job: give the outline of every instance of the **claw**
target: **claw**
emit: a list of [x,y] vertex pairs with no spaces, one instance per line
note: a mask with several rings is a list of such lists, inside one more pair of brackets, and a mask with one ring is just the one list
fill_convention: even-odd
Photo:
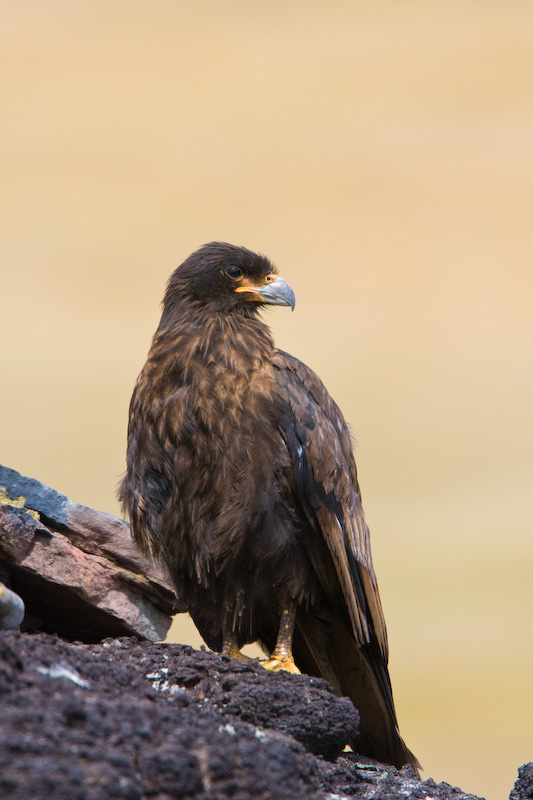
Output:
[[301,674],[291,655],[279,656],[275,656],[274,652],[269,660],[260,660],[259,663],[266,669],[272,671],[279,671],[283,670],[293,674]]
[[245,660],[253,660],[248,656],[242,653],[239,648],[235,640],[230,639],[224,643],[221,653],[221,655],[228,657],[231,659],[237,658]]

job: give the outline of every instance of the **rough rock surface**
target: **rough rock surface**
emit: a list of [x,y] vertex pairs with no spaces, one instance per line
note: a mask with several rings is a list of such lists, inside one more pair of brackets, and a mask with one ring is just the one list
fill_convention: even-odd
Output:
[[0,581],[0,630],[7,629],[16,629],[20,627],[25,615],[25,608],[22,599],[14,592],[9,589]]
[[[267,672],[255,661],[232,660],[182,645],[152,644],[166,635],[171,614],[181,610],[164,578],[134,546],[126,522],[70,501],[62,494],[0,465],[0,581],[5,581],[0,602],[0,796],[16,800],[77,800],[197,798],[201,800],[345,800],[349,798],[392,800],[415,798],[437,800],[476,800],[445,783],[421,782],[409,766],[400,771],[342,751],[346,742],[355,739],[359,717],[350,700],[336,697],[327,682],[309,677]],[[533,763],[522,767],[510,800],[533,800]],[[17,625],[22,612],[13,589],[27,604],[22,630],[47,632],[33,635],[15,630],[1,630],[15,607]]]
[[519,768],[518,775],[518,779],[510,795],[510,800],[533,800],[533,763],[529,763]]
[[[408,766],[400,771],[341,752],[345,742],[354,736],[359,716],[349,701],[335,696],[325,681],[282,673],[268,673],[254,661],[236,661],[185,646],[140,642],[133,638],[109,639],[98,645],[70,643],[49,635],[30,635],[14,631],[0,632],[0,796],[16,800],[43,798],[73,800],[197,798],[201,800],[290,800],[399,799],[472,800],[473,796],[431,780],[420,782]],[[512,800],[523,800],[531,795],[517,794]]]
[[107,636],[135,635],[154,641],[164,639],[171,622],[171,614],[179,610],[173,592],[148,559],[143,556],[132,541],[127,523],[115,517],[72,502],[63,495],[35,480],[23,476],[11,469],[0,466],[0,578],[23,599],[26,607],[23,629],[57,633],[65,638],[96,642]]

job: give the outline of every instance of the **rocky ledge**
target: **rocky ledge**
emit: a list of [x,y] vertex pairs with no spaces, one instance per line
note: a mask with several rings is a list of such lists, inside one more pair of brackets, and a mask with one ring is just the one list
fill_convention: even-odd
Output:
[[[171,615],[181,610],[165,578],[137,548],[130,535],[129,525],[123,520],[70,501],[67,497],[35,480],[23,476],[16,471],[0,465],[0,580],[23,599],[26,611],[22,625],[24,630],[57,633],[65,639],[96,643],[107,636],[133,635],[154,641],[164,639],[171,623]],[[0,628],[2,615],[0,606]]]
[[[255,661],[232,660],[183,645],[153,643],[164,636],[177,605],[164,577],[135,549],[124,521],[78,505],[48,487],[0,467],[0,578],[10,585],[0,589],[0,629],[17,626],[26,606],[21,630],[0,630],[0,796],[16,800],[106,800],[110,798],[166,800],[173,798],[204,800],[345,800],[353,798],[380,800],[475,800],[473,796],[434,780],[420,781],[409,766],[400,771],[344,751],[345,743],[356,736],[359,715],[349,699],[336,697],[327,682],[309,677],[267,672]],[[522,767],[510,800],[533,800],[533,763]]]
[[[97,645],[65,642],[56,636],[5,631],[0,636],[0,796],[16,800],[43,798],[74,800],[195,798],[199,800],[268,800],[316,800],[428,798],[434,800],[473,800],[473,796],[432,779],[420,782],[409,766],[399,771],[342,751],[346,740],[354,737],[359,716],[349,700],[336,697],[326,682],[308,677],[266,672],[257,662],[233,660],[185,646],[140,642],[134,638],[108,639]],[[530,764],[522,776],[522,788],[533,775]],[[512,800],[531,797],[518,786]]]

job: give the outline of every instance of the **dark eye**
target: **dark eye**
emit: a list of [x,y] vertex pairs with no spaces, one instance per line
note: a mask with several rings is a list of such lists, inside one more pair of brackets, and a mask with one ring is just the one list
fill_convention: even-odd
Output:
[[242,278],[243,272],[239,267],[235,266],[230,266],[225,270],[225,274],[229,276],[231,279],[236,280]]

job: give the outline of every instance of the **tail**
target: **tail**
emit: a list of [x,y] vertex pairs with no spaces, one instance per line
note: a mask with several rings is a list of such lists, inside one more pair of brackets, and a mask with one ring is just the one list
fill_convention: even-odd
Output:
[[328,680],[339,695],[349,696],[360,715],[360,732],[356,740],[350,744],[357,753],[400,768],[409,763],[418,775],[421,765],[400,736],[394,705],[388,668],[375,641],[360,647],[341,619],[334,613],[323,625],[313,614],[299,614],[293,644],[293,651],[295,662],[301,671]]

